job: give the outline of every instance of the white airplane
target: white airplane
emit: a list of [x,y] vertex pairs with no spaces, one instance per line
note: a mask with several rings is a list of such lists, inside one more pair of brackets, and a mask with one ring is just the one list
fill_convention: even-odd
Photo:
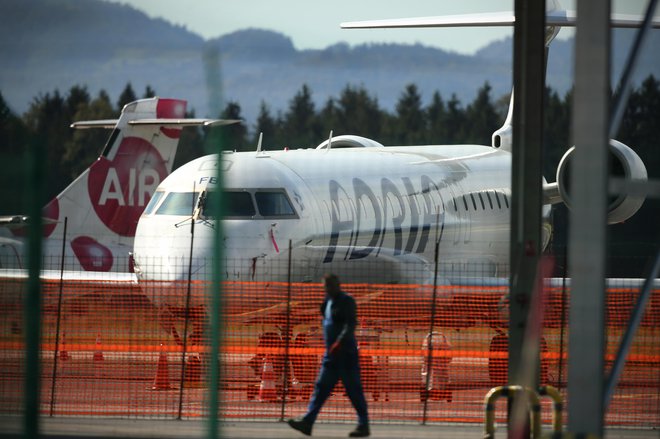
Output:
[[[171,171],[182,127],[199,125],[208,126],[233,122],[207,119],[185,119],[186,101],[175,99],[149,98],[126,104],[118,120],[81,121],[70,125],[75,129],[104,128],[113,130],[100,157],[44,208],[43,252],[44,276],[52,275],[59,278],[61,265],[64,257],[64,268],[68,273],[79,272],[77,278],[99,279],[93,275],[85,275],[84,272],[106,272],[131,273],[132,269],[129,257],[139,217],[157,187]],[[0,217],[0,276],[24,275],[27,217],[23,216]],[[68,227],[65,235],[65,218]]]
[[[179,168],[163,181],[138,222],[134,253],[136,273],[148,296],[156,303],[178,310],[188,304],[204,307],[204,293],[188,298],[184,291],[187,280],[209,280],[213,270],[214,228],[217,220],[209,215],[212,191],[218,190],[216,176],[219,167],[224,175],[221,248],[224,279],[232,281],[275,281],[316,282],[323,272],[336,272],[344,282],[433,284],[434,276],[434,245],[438,241],[439,283],[447,285],[477,284],[489,280],[498,285],[508,276],[511,179],[511,107],[503,127],[493,134],[492,145],[383,146],[375,140],[353,135],[332,137],[315,148],[263,152],[260,142],[256,152],[230,152],[202,157]],[[343,27],[379,27],[512,25],[514,18],[512,13],[500,13],[349,23]],[[547,246],[552,230],[549,218],[551,204],[569,201],[567,174],[573,149],[566,153],[558,167],[556,183],[543,182],[544,206],[543,246]],[[644,181],[648,176],[643,162],[631,148],[612,139],[609,150],[624,178]],[[608,223],[622,222],[636,213],[645,198],[630,195],[617,197],[609,204]],[[555,1],[548,1],[547,45],[562,25],[575,25],[575,14],[562,10]],[[639,17],[615,16],[613,26],[639,25]],[[253,305],[264,307],[281,302],[282,297],[271,296]],[[196,224],[194,237],[190,236],[190,221]]]

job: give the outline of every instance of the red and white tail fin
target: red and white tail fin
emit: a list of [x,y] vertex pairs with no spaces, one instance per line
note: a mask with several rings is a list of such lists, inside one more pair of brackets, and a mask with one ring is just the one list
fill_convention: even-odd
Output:
[[185,119],[186,100],[156,98],[137,100],[126,104],[118,120],[83,121],[72,124],[72,128],[114,128],[101,156],[63,191],[44,208],[45,225],[44,230],[44,268],[58,268],[61,254],[65,217],[67,222],[65,253],[65,266],[67,270],[106,271],[130,272],[128,255],[132,248],[138,219],[158,185],[171,171],[183,126],[227,124],[234,122],[203,119]]

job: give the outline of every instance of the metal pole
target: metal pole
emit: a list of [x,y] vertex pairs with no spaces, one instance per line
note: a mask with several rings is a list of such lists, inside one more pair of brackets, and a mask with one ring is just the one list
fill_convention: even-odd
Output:
[[58,362],[60,328],[61,318],[61,311],[63,291],[63,279],[67,231],[68,217],[65,217],[63,233],[61,258],[60,277],[60,281],[58,297],[55,343],[53,362],[53,367],[51,385],[51,396],[49,417],[53,417],[54,412],[55,396],[56,378]]
[[45,172],[44,147],[39,137],[35,136],[31,142],[29,150],[29,161],[30,167],[29,178],[30,186],[28,191],[29,201],[28,207],[29,211],[28,274],[27,289],[24,299],[24,303],[25,361],[24,390],[24,432],[26,438],[37,438],[39,434],[40,378],[40,360],[39,356],[41,323],[41,286],[40,275],[42,260],[42,240],[43,228],[42,211],[43,185]]
[[285,347],[284,370],[284,377],[283,394],[282,399],[280,421],[284,420],[285,407],[289,389],[288,387],[289,379],[289,368],[290,346],[290,341],[292,334],[292,330],[290,324],[291,302],[291,275],[292,253],[292,240],[289,240],[288,270],[287,277],[287,306],[285,332]]
[[436,312],[437,287],[439,256],[439,245],[443,230],[444,230],[444,220],[440,226],[440,221],[439,206],[436,210],[436,236],[434,248],[434,277],[432,298],[431,311],[431,317],[427,348],[426,368],[427,376],[426,374],[425,386],[422,391],[425,396],[424,400],[422,421],[422,425],[426,425],[428,406],[428,401],[430,398],[429,385],[432,372],[433,363],[433,335]]
[[574,136],[575,151],[571,172],[572,208],[570,212],[569,255],[569,272],[572,278],[569,317],[569,341],[568,388],[569,400],[568,429],[571,434],[603,436],[604,409],[603,405],[605,332],[604,326],[605,306],[605,281],[606,228],[608,136],[610,81],[610,0],[580,0],[577,4],[577,13],[575,83],[572,125]]
[[[514,48],[514,76],[512,165],[511,172],[512,197],[511,210],[510,259],[511,272],[510,283],[509,346],[508,384],[534,387],[538,384],[539,350],[539,338],[528,341],[533,351],[531,364],[526,364],[523,349],[534,294],[540,294],[539,265],[541,254],[542,202],[542,181],[543,109],[545,82],[545,0],[535,1],[515,0]],[[513,408],[517,406],[514,400],[520,396],[516,394],[509,397],[509,435],[521,430],[512,424],[519,418],[528,425],[522,430],[530,431],[526,417],[517,416]]]
[[222,252],[222,219],[224,211],[223,176],[221,163],[224,144],[224,131],[212,130],[207,137],[207,151],[216,153],[218,162],[216,173],[216,190],[208,192],[212,200],[210,214],[215,220],[213,237],[214,259],[212,264],[213,270],[211,277],[211,286],[209,290],[211,309],[209,321],[211,334],[211,357],[209,365],[209,412],[207,434],[207,439],[216,439],[219,433],[218,418],[219,397],[218,393],[221,378],[220,359],[220,342],[221,336],[220,319],[222,315],[222,274],[224,270]]
[[185,381],[186,358],[188,333],[190,298],[191,294],[192,272],[192,266],[194,243],[195,215],[196,198],[195,197],[195,184],[193,184],[190,235],[191,233],[189,253],[187,288],[184,315],[183,352],[182,350],[181,363],[180,385],[178,413],[177,419],[181,419],[182,415],[183,393]]

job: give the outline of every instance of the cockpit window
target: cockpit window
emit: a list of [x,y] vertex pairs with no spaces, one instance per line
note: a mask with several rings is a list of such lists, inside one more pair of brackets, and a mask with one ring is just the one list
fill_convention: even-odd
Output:
[[197,201],[198,193],[194,192],[173,192],[168,194],[156,212],[157,215],[176,215],[181,216],[188,215],[192,215],[195,206]]
[[278,191],[257,191],[255,194],[256,203],[260,214],[264,217],[290,217],[296,215],[292,205],[284,192]]
[[145,209],[144,214],[149,215],[151,214],[160,200],[164,194],[164,192],[162,191],[159,191],[155,192]]
[[[228,219],[252,219],[275,218],[297,218],[297,215],[288,197],[283,189],[236,189],[236,190],[223,190],[223,202],[222,217]],[[201,216],[208,218],[212,217],[219,211],[215,207],[215,198],[212,192],[206,195],[203,201]]]
[[[227,218],[252,218],[256,213],[250,192],[240,191],[223,191],[223,198],[224,209],[223,216]],[[215,212],[214,205],[215,198],[212,193],[206,197],[202,213],[203,216],[210,217],[211,213]]]

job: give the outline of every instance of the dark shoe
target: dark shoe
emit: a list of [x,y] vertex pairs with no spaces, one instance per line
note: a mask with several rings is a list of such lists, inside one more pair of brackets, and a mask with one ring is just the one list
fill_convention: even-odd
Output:
[[310,436],[312,432],[312,424],[306,421],[302,417],[297,419],[288,419],[288,425],[292,428],[308,436]]
[[368,425],[358,425],[355,430],[349,433],[349,437],[366,437],[370,436],[370,430]]

